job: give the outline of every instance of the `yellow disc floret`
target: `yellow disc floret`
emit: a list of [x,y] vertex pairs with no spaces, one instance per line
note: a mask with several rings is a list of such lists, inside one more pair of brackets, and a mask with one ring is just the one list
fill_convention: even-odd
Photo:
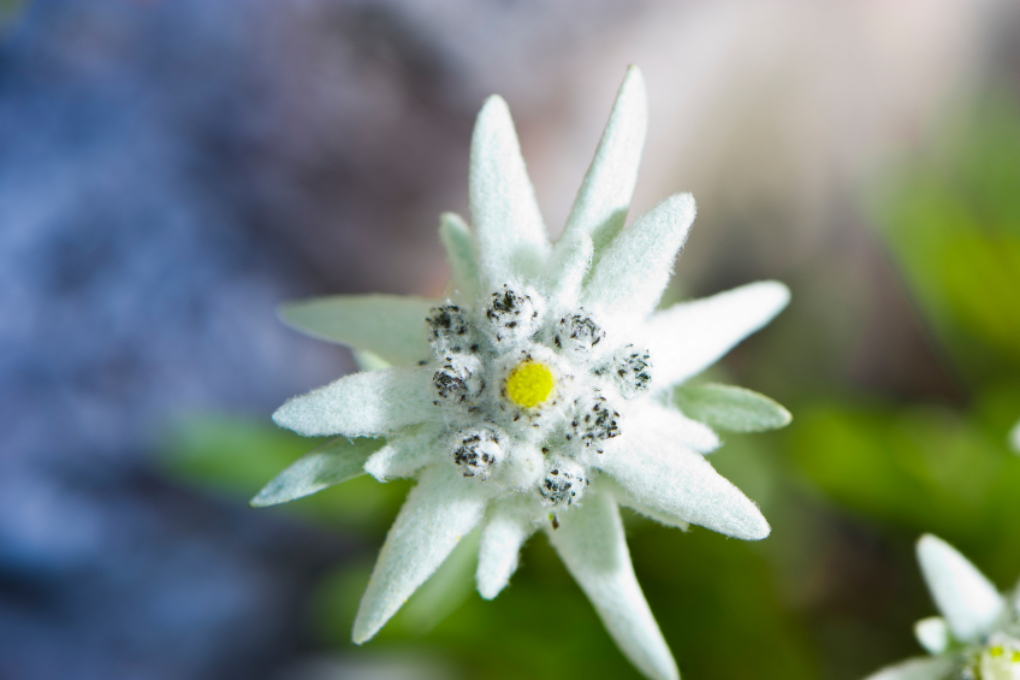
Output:
[[531,360],[527,360],[515,367],[506,378],[505,387],[505,394],[513,402],[519,406],[527,408],[532,408],[546,401],[554,388],[555,382],[552,371],[545,364]]

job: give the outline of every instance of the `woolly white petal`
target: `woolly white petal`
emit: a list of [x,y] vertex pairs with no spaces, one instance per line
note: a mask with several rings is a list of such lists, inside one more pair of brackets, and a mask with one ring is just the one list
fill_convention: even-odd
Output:
[[761,540],[771,532],[769,526],[755,504],[730,482],[716,472],[703,456],[687,449],[671,438],[649,433],[628,433],[622,442],[598,457],[596,464],[614,478],[635,503],[653,508],[680,521],[693,523],[731,536],[747,540]]
[[573,230],[580,230],[590,234],[597,250],[604,248],[623,227],[635,185],[647,127],[647,99],[644,80],[637,66],[630,66],[622,84],[597,150],[579,191],[565,229],[565,237],[557,246],[558,250]]
[[425,426],[409,434],[402,434],[390,440],[387,445],[372,453],[364,464],[364,470],[382,483],[392,479],[409,477],[428,464],[440,460],[444,452],[440,439],[442,430],[434,427]]
[[1016,452],[1020,454],[1020,421],[1014,427],[1011,432],[1009,436],[1009,440],[1011,445]]
[[423,368],[394,368],[348,375],[330,384],[289,400],[273,414],[274,423],[305,436],[344,435],[349,437],[384,435],[406,426],[423,422],[434,414],[431,372]]
[[291,501],[317,492],[363,474],[363,466],[371,454],[383,446],[384,441],[375,439],[363,439],[349,440],[345,438],[339,438],[317,447],[284,470],[260,491],[250,502],[251,507],[264,507]]
[[930,534],[926,534],[918,541],[917,552],[923,574],[937,606],[955,637],[963,642],[975,642],[992,630],[1003,610],[1004,602],[994,585],[971,563],[949,544]]
[[[476,566],[480,531],[476,527],[461,540],[438,568],[415,592],[399,612],[400,628],[415,635],[424,635],[433,629],[459,608],[471,595],[473,588],[472,575]],[[376,680],[386,680],[385,674],[383,678],[376,676]],[[328,676],[318,680],[331,680]],[[360,680],[370,680],[362,675]],[[342,680],[334,677],[332,680]]]
[[953,661],[947,657],[934,657],[913,659],[886,668],[869,676],[865,680],[943,680],[947,678],[953,667]]
[[689,531],[689,523],[638,501],[624,490],[612,477],[604,476],[598,480],[600,487],[611,490],[619,505],[630,508],[645,516],[654,520],[666,526],[678,528],[684,531]]
[[678,304],[652,317],[649,324],[650,348],[655,365],[654,379],[657,387],[664,387],[681,382],[699,373],[714,363],[740,341],[769,322],[789,302],[789,290],[781,282],[765,281],[750,284],[704,299]]
[[479,277],[478,267],[475,257],[474,249],[469,228],[460,216],[454,213],[447,212],[441,215],[439,232],[441,241],[446,251],[447,259],[451,269],[451,278],[452,288],[466,298],[472,298],[478,295]]
[[587,233],[578,230],[565,235],[557,245],[557,249],[549,263],[543,284],[548,299],[555,300],[563,307],[573,307],[577,304],[583,280],[589,269],[593,254],[593,246],[591,238]]
[[930,653],[934,655],[941,654],[946,648],[949,642],[949,632],[948,627],[944,619],[940,617],[928,617],[917,622],[914,627],[915,635],[919,643]]
[[534,519],[536,513],[532,504],[518,496],[506,499],[491,506],[488,519],[482,530],[476,579],[478,590],[482,597],[490,600],[494,598],[502,591],[517,568],[519,555],[522,545],[536,530]]
[[411,491],[387,537],[365,592],[362,597],[353,627],[353,641],[358,645],[371,638],[391,618],[407,599],[442,563],[462,538],[478,524],[484,511],[485,499],[477,485],[464,483],[452,466],[438,465],[424,473],[418,485]]
[[708,453],[718,448],[721,444],[719,437],[711,428],[686,416],[676,409],[663,406],[649,399],[634,401],[627,409],[627,422],[630,429],[653,434],[700,453]]
[[522,273],[522,263],[535,260],[544,261],[549,248],[546,232],[526,169],[507,104],[500,96],[492,96],[486,101],[478,115],[471,142],[469,177],[469,204],[479,258],[479,268],[485,286],[495,289]]
[[511,441],[509,455],[496,474],[498,482],[505,490],[518,494],[531,492],[537,487],[545,472],[545,456],[535,444],[521,441]]
[[611,494],[603,491],[586,494],[582,504],[562,513],[559,529],[547,531],[550,539],[566,566],[594,606],[607,629],[620,648],[637,668],[653,680],[678,680],[679,674],[676,665],[650,610],[634,574],[618,509]]
[[608,316],[643,317],[653,310],[668,282],[677,255],[685,241],[695,215],[695,203],[690,194],[678,194],[666,199],[636,220],[634,224],[621,232],[607,248],[593,268],[582,298],[584,305],[603,312]]
[[286,303],[279,308],[279,318],[295,329],[320,339],[339,343],[361,350],[367,350],[394,364],[408,365],[431,355],[423,322],[436,301],[410,296],[368,295],[347,296],[340,295],[309,299],[305,301]]

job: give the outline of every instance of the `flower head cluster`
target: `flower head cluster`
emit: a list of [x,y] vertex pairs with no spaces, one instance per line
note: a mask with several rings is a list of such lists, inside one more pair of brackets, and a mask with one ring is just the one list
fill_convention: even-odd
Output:
[[[253,504],[268,505],[303,496],[365,471],[382,481],[406,476],[418,479],[387,538],[355,619],[353,638],[358,643],[369,640],[445,559],[465,534],[481,527],[477,586],[483,597],[495,598],[514,573],[522,543],[543,529],[625,653],[649,678],[677,679],[676,666],[639,587],[631,565],[618,507],[621,503],[671,526],[697,524],[746,540],[764,539],[770,529],[754,503],[714,470],[704,456],[720,445],[714,430],[677,408],[676,386],[709,366],[740,340],[769,321],[788,302],[788,289],[776,282],[756,283],[707,299],[655,310],[695,215],[690,195],[673,195],[624,229],[646,128],[646,101],[641,73],[630,68],[560,241],[549,243],[506,104],[499,96],[488,99],[478,117],[471,145],[469,197],[472,227],[454,214],[443,214],[439,230],[453,273],[446,297],[434,300],[380,295],[324,298],[285,306],[284,321],[309,333],[354,347],[367,370],[288,401],[273,416],[278,424],[305,435],[342,435],[294,464],[266,487]],[[697,394],[711,401],[709,412],[733,415],[750,430],[786,424],[790,416],[773,402],[744,389],[710,386]]]
[[903,662],[870,676],[867,680],[1020,680],[1020,592],[1003,597],[978,569],[951,546],[935,536],[925,534],[917,544],[918,558],[926,581],[942,617],[933,617],[921,620],[914,626],[919,643],[933,656]]

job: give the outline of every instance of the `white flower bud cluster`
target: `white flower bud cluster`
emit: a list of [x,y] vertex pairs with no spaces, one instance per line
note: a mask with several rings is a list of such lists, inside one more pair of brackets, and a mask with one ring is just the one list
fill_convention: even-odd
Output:
[[498,477],[500,469],[513,454],[515,440],[539,445],[541,451],[557,450],[555,461],[545,454],[540,477],[533,482],[545,505],[571,504],[578,500],[592,477],[580,456],[589,449],[603,455],[607,441],[622,434],[620,410],[612,404],[644,392],[651,379],[650,354],[630,343],[614,343],[600,324],[582,308],[555,315],[546,313],[546,301],[534,290],[505,285],[476,309],[448,301],[432,309],[426,320],[433,359],[434,404],[444,409],[452,460],[463,475],[481,482],[500,478],[502,483],[519,486],[523,480]]

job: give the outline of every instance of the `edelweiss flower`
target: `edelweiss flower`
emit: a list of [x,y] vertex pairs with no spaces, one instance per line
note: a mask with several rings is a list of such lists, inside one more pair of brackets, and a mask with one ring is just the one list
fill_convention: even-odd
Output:
[[915,633],[921,645],[934,656],[927,658],[914,659],[891,667],[870,676],[867,680],[1020,680],[1020,601],[1015,593],[1007,598],[1000,595],[992,583],[972,564],[950,545],[932,535],[925,535],[919,540],[917,550],[921,568],[936,605],[944,616],[920,620],[915,627]]
[[[789,291],[780,283],[762,282],[659,312],[655,310],[695,214],[694,202],[688,194],[671,196],[624,230],[646,128],[646,99],[640,71],[630,68],[560,241],[549,243],[506,103],[495,95],[481,109],[471,142],[469,193],[472,228],[454,214],[443,214],[439,231],[453,271],[447,299],[376,296],[328,297],[284,307],[282,317],[300,330],[354,347],[369,369],[289,401],[274,414],[275,423],[304,435],[342,435],[285,471],[254,499],[254,505],[268,505],[306,495],[365,470],[380,480],[411,476],[418,480],[387,537],[353,625],[356,644],[370,639],[447,557],[461,538],[481,525],[477,587],[484,598],[495,598],[515,571],[521,546],[536,530],[544,530],[625,654],[650,678],[675,679],[679,673],[634,575],[617,506],[623,504],[671,526],[699,525],[750,541],[767,537],[770,528],[755,505],[711,467],[703,455],[720,445],[715,433],[674,406],[673,388],[709,365],[786,306]],[[685,395],[693,407],[724,423],[763,406],[778,427],[790,416],[773,402],[744,390],[711,385]]]

